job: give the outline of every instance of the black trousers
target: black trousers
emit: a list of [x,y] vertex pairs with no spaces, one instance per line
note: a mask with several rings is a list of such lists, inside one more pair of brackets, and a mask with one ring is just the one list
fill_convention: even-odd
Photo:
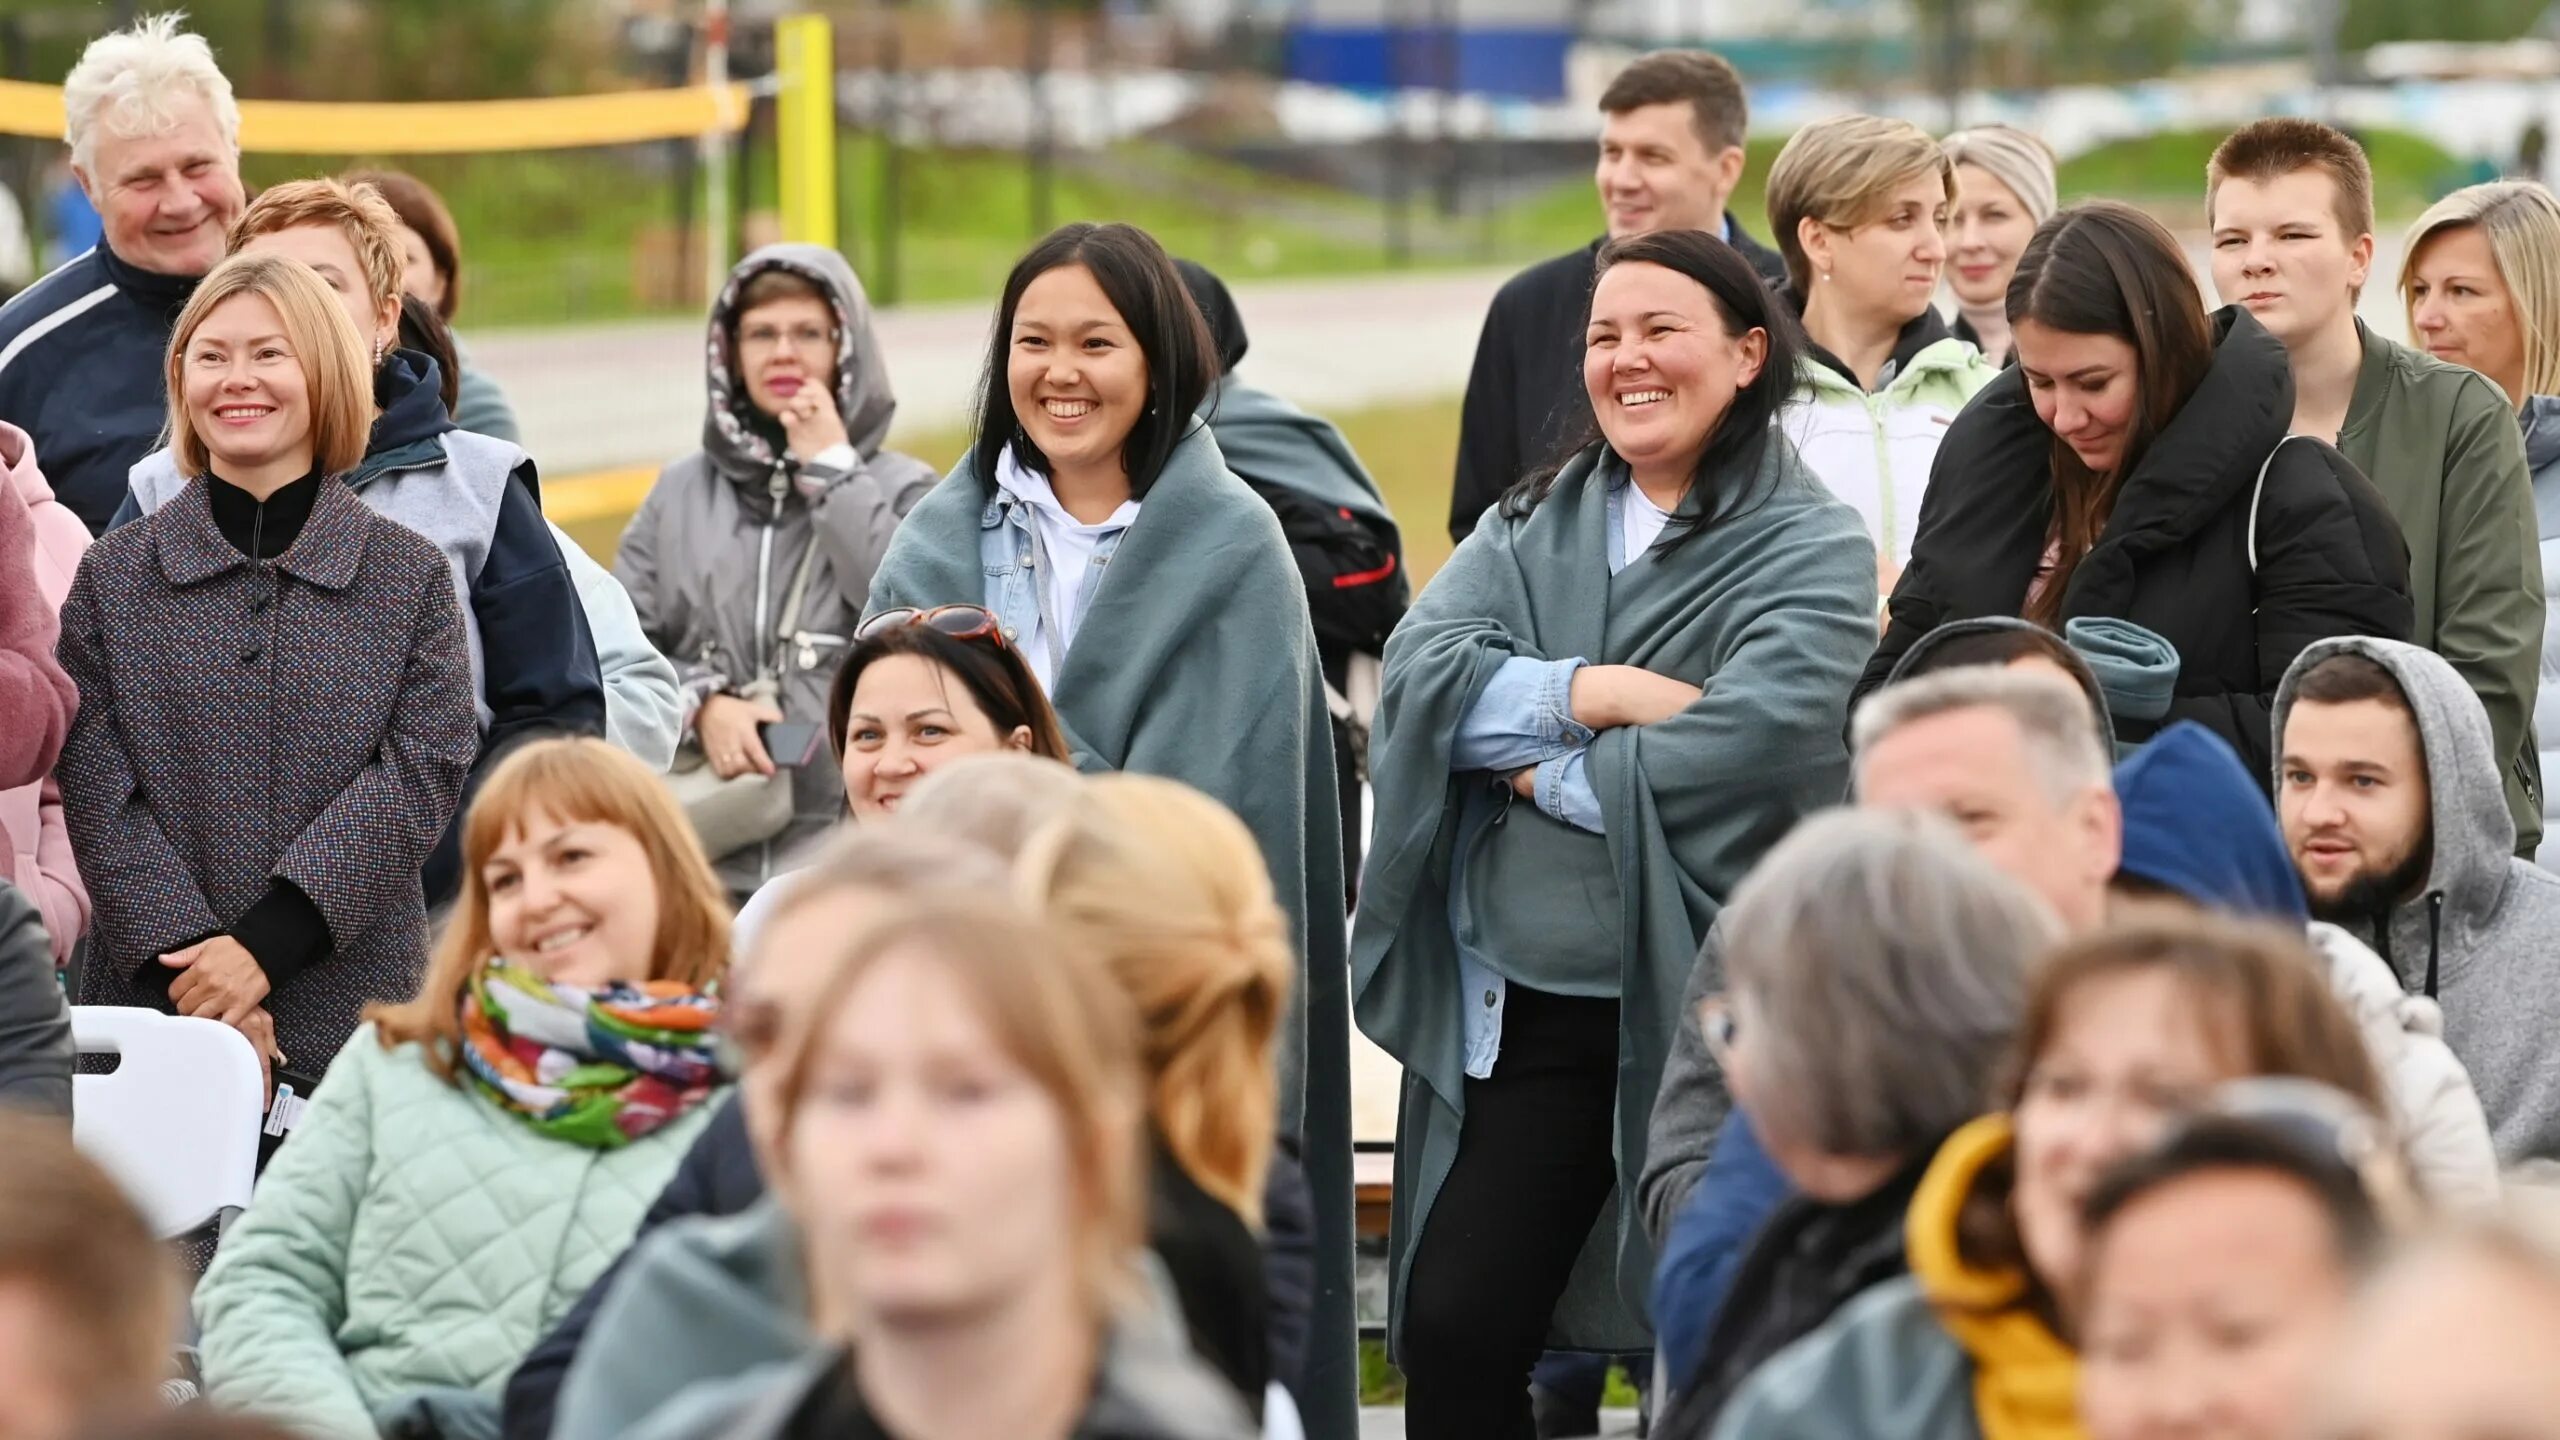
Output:
[[1459,1152],[1427,1218],[1410,1271],[1399,1354],[1406,1382],[1406,1434],[1414,1440],[1536,1440],[1527,1383],[1572,1267],[1615,1182],[1613,1144],[1619,1003],[1615,1000],[1558,996],[1513,985],[1507,988],[1500,1053],[1491,1077],[1467,1082]]

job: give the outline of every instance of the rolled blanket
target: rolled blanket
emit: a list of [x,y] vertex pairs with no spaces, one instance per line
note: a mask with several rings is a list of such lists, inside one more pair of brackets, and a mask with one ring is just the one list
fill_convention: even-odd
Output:
[[2143,626],[2114,617],[2082,617],[2067,621],[2064,639],[2088,664],[2098,680],[2110,712],[2121,728],[2131,728],[2139,738],[2117,738],[2116,755],[2120,760],[2139,748],[2169,711],[2182,661],[2176,649],[2164,638]]

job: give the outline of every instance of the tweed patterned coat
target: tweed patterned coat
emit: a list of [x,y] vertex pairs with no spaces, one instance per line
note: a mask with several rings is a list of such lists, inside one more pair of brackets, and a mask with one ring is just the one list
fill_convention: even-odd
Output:
[[81,707],[57,770],[76,854],[95,907],[80,1001],[168,1009],[161,955],[226,930],[281,876],[303,890],[322,915],[334,945],[331,956],[287,979],[265,1000],[288,1064],[317,1074],[356,1028],[365,1004],[411,996],[423,969],[427,941],[418,869],[454,812],[477,745],[472,678],[446,563],[432,543],[374,513],[340,480],[325,481],[299,537],[273,562],[251,563],[221,536],[201,478],[153,515],[103,536],[87,553],[63,607],[60,659],[80,688]]

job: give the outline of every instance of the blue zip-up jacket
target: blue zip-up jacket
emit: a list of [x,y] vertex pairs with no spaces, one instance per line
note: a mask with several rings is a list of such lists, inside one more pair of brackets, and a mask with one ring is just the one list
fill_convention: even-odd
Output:
[[56,496],[95,533],[104,533],[126,492],[128,470],[158,445],[168,416],[163,366],[174,323],[201,278],[162,275],[128,266],[103,243],[66,262],[0,308],[0,418],[29,432]]
[[[440,372],[431,357],[403,349],[389,355],[376,374],[377,417],[367,454],[347,480],[368,506],[418,532],[437,545],[455,571],[476,653],[483,741],[456,818],[424,869],[428,904],[451,897],[459,880],[458,820],[495,761],[516,743],[546,734],[604,735],[605,690],[594,640],[573,577],[539,505],[537,472],[530,458],[521,459],[488,504],[452,475],[448,436],[457,429],[441,403]],[[119,525],[155,509],[174,492],[175,469],[157,454],[134,469],[133,486],[112,524]],[[407,492],[413,486],[429,487],[422,497]]]

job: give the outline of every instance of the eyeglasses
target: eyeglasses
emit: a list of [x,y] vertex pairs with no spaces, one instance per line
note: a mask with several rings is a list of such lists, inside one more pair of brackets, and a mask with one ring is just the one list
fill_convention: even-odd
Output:
[[787,330],[771,325],[759,325],[740,330],[738,338],[741,349],[769,352],[787,343],[795,350],[817,349],[831,353],[836,347],[838,335],[832,328],[809,324],[791,327]]
[[865,621],[854,632],[857,644],[910,626],[923,625],[956,639],[967,640],[990,639],[999,645],[1005,644],[1003,628],[997,616],[983,607],[965,604],[950,604],[928,609],[901,607],[885,610]]
[[1729,996],[1719,995],[1706,1000],[1702,1005],[1699,1016],[1703,1035],[1711,1057],[1721,1069],[1729,1071],[1739,1029],[1739,1021]]

